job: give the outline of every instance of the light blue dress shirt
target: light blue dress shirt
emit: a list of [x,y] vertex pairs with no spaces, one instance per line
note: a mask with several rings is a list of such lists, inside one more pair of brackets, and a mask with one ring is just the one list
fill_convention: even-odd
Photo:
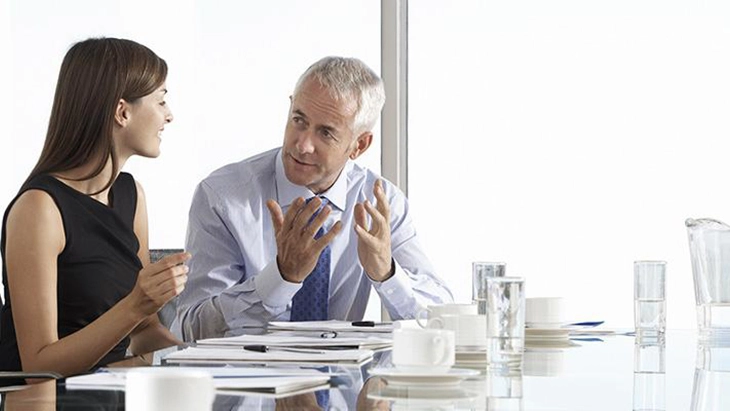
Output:
[[[285,212],[297,197],[309,198],[315,195],[305,187],[292,184],[285,176],[280,152],[278,148],[216,170],[197,186],[189,214],[186,248],[191,254],[189,277],[185,290],[168,308],[176,313],[171,330],[185,341],[236,334],[244,327],[262,327],[272,320],[289,321],[292,297],[303,285],[286,281],[279,272],[276,261],[277,249],[274,230],[266,203],[267,199],[275,199]],[[367,199],[374,204],[373,186],[376,180],[383,177],[349,160],[334,185],[321,195],[327,198],[332,210],[323,228],[327,231],[340,219],[344,227],[331,243],[331,265],[329,297],[329,319],[362,320],[372,287],[378,293],[392,319],[414,318],[418,311],[428,305],[454,301],[451,292],[435,273],[429,260],[421,248],[409,213],[407,199],[399,189],[384,179],[384,190],[390,204],[392,254],[395,264],[395,275],[382,283],[370,279],[361,266],[357,251],[357,235],[354,229],[354,205]]]

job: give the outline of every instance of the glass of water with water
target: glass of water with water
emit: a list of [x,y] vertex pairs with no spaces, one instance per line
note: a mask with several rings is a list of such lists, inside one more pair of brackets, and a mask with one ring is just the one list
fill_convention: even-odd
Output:
[[666,328],[666,283],[665,279],[666,273],[666,261],[634,261],[634,296],[635,304],[634,308],[636,336],[640,338],[662,338]]
[[503,262],[480,262],[472,262],[472,295],[473,301],[478,307],[478,315],[486,315],[487,311],[487,279],[497,277],[504,277],[506,272],[506,264]]
[[525,296],[524,279],[520,277],[493,277],[487,279],[487,308],[486,312],[487,332],[487,367],[492,370],[498,370],[521,369],[525,338],[524,334],[525,326]]

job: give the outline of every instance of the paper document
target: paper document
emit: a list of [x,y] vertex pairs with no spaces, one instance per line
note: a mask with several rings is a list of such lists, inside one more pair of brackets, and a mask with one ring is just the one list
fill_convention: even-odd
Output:
[[277,334],[255,335],[244,335],[232,337],[204,339],[196,341],[197,347],[224,346],[231,346],[242,347],[248,345],[264,345],[270,347],[316,348],[327,349],[375,349],[386,348],[392,346],[392,338],[378,335],[374,336],[368,335],[356,337],[334,338],[326,338],[306,336],[288,335]]
[[190,347],[167,355],[163,361],[170,364],[191,363],[232,363],[245,362],[266,363],[277,362],[300,363],[359,363],[371,359],[373,355],[373,350],[323,350],[319,353],[274,351],[270,352],[258,352],[245,350],[237,347],[226,348],[216,347]]
[[[328,388],[332,374],[313,369],[273,368],[213,367],[172,367],[169,369],[202,371],[212,374],[216,390],[228,392],[235,391],[279,394]],[[67,389],[92,389],[125,390],[126,372],[132,368],[104,368],[95,373],[67,378],[65,384]]]
[[302,321],[298,322],[282,321],[270,322],[267,328],[269,330],[282,330],[305,331],[325,331],[348,332],[375,333],[391,333],[397,326],[392,322],[383,323],[368,321],[348,321],[331,320],[327,321]]

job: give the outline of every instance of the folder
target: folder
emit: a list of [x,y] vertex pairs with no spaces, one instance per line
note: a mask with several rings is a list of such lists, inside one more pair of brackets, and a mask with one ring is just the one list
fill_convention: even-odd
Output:
[[323,350],[317,353],[303,352],[284,352],[280,351],[268,352],[258,352],[245,350],[240,347],[231,346],[226,348],[220,347],[189,347],[169,354],[163,358],[163,363],[173,364],[202,363],[214,364],[221,363],[306,363],[324,364],[341,363],[359,364],[371,359],[373,355],[373,350]]

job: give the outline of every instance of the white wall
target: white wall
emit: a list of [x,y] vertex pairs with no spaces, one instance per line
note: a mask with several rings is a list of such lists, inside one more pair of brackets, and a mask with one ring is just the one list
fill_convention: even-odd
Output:
[[658,0],[485,2],[478,0],[461,0],[457,6],[436,0],[410,2],[409,119],[409,193],[418,225],[437,266],[453,287],[458,300],[469,301],[471,261],[506,260],[508,274],[527,277],[527,296],[567,296],[573,305],[575,320],[603,319],[613,327],[633,327],[633,261],[639,259],[667,259],[668,325],[674,328],[695,327],[694,297],[684,220],[688,217],[713,217],[730,222],[730,194],[727,168],[730,145],[730,11],[727,1]]
[[[168,101],[176,119],[163,134],[162,155],[157,160],[134,158],[125,166],[144,186],[148,197],[151,248],[183,247],[189,204],[196,184],[214,169],[279,145],[282,141],[290,94],[298,77],[311,63],[326,55],[357,56],[378,72],[380,67],[380,3],[366,0],[347,1],[325,0],[259,2],[172,0],[157,1],[121,0],[57,2],[50,0],[0,0],[0,55],[4,56],[0,69],[0,85],[3,91],[0,101],[0,122],[4,130],[0,137],[0,203],[4,209],[36,162],[43,144],[57,76],[63,56],[72,43],[93,36],[113,36],[130,38],[148,46],[169,63]],[[375,143],[359,162],[375,170],[380,170],[380,143],[376,132]]]

